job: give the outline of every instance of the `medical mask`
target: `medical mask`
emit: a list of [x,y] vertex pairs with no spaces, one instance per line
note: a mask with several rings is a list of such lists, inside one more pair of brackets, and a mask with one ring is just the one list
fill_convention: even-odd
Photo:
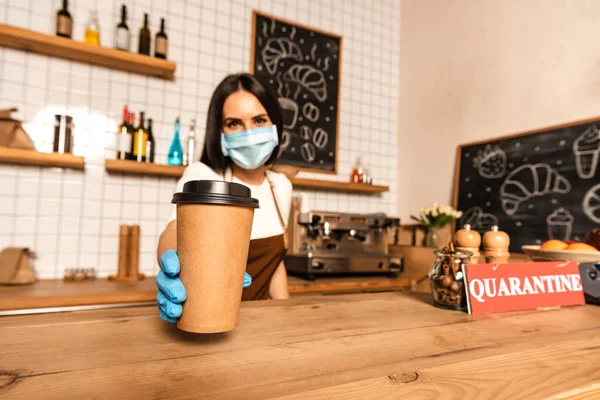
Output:
[[274,149],[279,143],[276,125],[258,128],[237,133],[227,134],[221,134],[221,141],[222,151],[224,156],[229,156],[235,164],[245,169],[254,169],[263,165],[271,156]]

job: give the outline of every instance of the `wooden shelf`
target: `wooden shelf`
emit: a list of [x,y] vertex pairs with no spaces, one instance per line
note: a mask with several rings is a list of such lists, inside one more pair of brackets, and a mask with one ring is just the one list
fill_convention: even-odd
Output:
[[33,150],[4,147],[0,147],[0,163],[6,164],[23,165],[47,167],[57,167],[81,170],[85,169],[85,161],[84,157],[78,156],[72,154],[44,153]]
[[304,188],[313,189],[334,191],[354,193],[361,193],[370,194],[381,193],[389,191],[389,187],[385,186],[381,186],[351,183],[308,179],[293,177],[289,179],[295,188]]
[[105,47],[91,45],[62,37],[49,35],[2,24],[0,24],[0,46],[12,48],[66,59],[144,75],[153,76],[168,79],[173,79],[176,66],[174,62],[134,53],[127,52]]
[[185,168],[184,166],[176,166],[139,162],[128,160],[115,160],[107,159],[105,162],[105,169],[109,172],[121,172],[131,174],[154,176],[171,177],[178,178],[182,176]]
[[[145,163],[139,163],[134,161],[124,160],[106,160],[106,170],[110,172],[121,172],[135,174],[173,177],[177,178],[181,177],[184,171],[185,167],[181,166],[174,166]],[[293,177],[288,177],[295,188],[302,188],[342,192],[372,194],[381,193],[389,191],[389,187],[385,186],[381,186],[340,182],[316,180]]]

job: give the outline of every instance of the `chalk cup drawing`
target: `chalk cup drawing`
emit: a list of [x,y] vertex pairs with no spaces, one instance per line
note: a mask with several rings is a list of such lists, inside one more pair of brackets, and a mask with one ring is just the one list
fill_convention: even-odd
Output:
[[321,128],[317,128],[314,133],[313,138],[313,142],[316,147],[320,149],[324,149],[327,144],[328,140],[328,133]]
[[548,237],[549,239],[553,239],[565,241],[570,239],[574,218],[570,212],[561,207],[553,212],[547,216],[546,221]]
[[303,114],[308,120],[312,122],[316,122],[319,118],[320,113],[319,108],[312,103],[310,102],[304,104],[303,109]]
[[299,46],[291,40],[287,38],[277,38],[273,37],[268,39],[261,53],[263,61],[269,73],[273,75],[277,72],[277,68],[280,60],[287,58],[292,58],[298,61],[302,61],[303,57]]
[[484,149],[479,151],[477,156],[473,160],[474,165],[477,169],[479,174],[483,177],[489,179],[497,179],[505,176],[507,169],[507,157],[505,152],[497,146],[487,145]]
[[292,100],[288,98],[280,97],[279,96],[278,101],[280,106],[283,112],[284,125],[283,125],[285,129],[293,129],[297,123],[299,110],[298,109],[298,105]]
[[307,162],[312,162],[315,160],[316,156],[316,150],[313,144],[311,143],[304,143],[301,147],[301,154],[303,159]]
[[500,196],[502,208],[507,215],[511,216],[517,213],[521,203],[534,197],[543,196],[549,193],[568,194],[571,189],[571,185],[569,181],[555,170],[551,168],[549,164],[541,163],[537,164],[526,164],[522,165],[510,173],[503,183],[500,189]]
[[498,218],[492,214],[484,212],[481,207],[472,207],[465,211],[460,221],[463,225],[470,224],[473,229],[479,231],[485,231],[489,230],[492,226],[500,224]]
[[600,184],[595,185],[595,186],[588,190],[584,197],[582,206],[585,214],[589,218],[596,223],[600,224]]
[[590,179],[595,175],[600,159],[600,132],[597,126],[594,125],[585,130],[573,143],[573,151],[576,158],[576,167],[578,175],[581,179]]

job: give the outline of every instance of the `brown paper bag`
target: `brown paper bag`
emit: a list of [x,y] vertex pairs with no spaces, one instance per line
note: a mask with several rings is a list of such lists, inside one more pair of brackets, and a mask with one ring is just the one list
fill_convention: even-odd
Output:
[[36,280],[34,271],[31,265],[31,260],[32,253],[26,248],[7,248],[0,252],[0,285],[22,285],[34,283]]
[[15,108],[0,110],[0,146],[13,147],[11,148],[35,149],[33,142],[22,126],[21,121],[16,120],[11,117],[11,113],[18,110]]

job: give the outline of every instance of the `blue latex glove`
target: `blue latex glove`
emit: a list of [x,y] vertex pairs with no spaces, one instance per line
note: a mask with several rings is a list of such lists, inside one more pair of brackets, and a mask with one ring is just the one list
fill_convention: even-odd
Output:
[[[181,316],[182,310],[182,304],[186,299],[187,295],[184,287],[178,276],[180,271],[180,262],[177,254],[175,250],[168,250],[161,255],[160,260],[160,270],[156,277],[156,284],[158,288],[156,299],[158,303],[159,315],[164,320],[173,323]],[[245,273],[243,287],[246,288],[252,284],[252,277],[247,273]]]

